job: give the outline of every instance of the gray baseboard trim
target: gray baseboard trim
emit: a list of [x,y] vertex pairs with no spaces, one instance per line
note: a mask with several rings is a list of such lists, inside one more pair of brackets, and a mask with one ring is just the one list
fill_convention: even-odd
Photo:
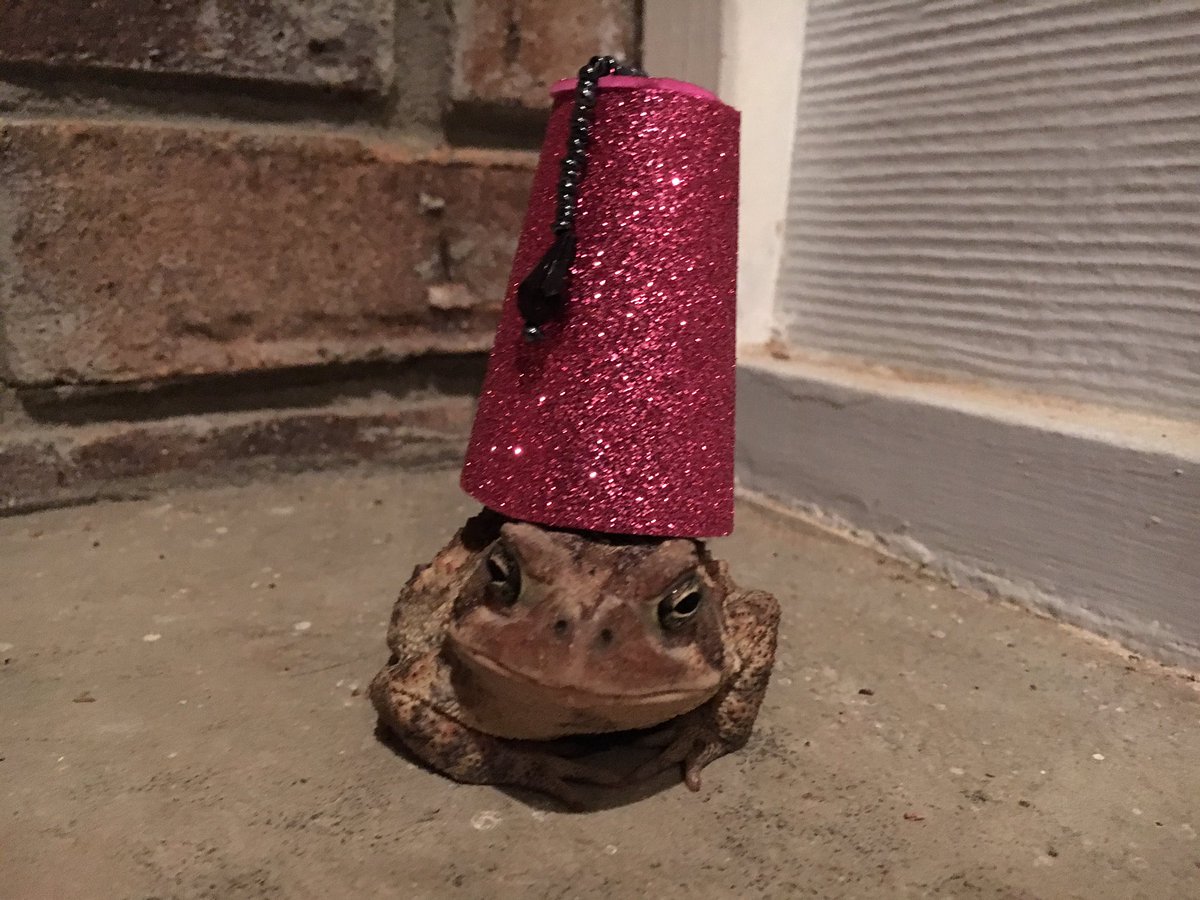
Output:
[[874,536],[887,551],[936,569],[965,585],[1039,609],[1169,663],[1200,665],[1200,425],[1040,397],[1001,394],[982,387],[906,380],[894,374],[854,369],[818,360],[778,360],[758,351],[743,354],[738,373],[738,478],[741,489]]

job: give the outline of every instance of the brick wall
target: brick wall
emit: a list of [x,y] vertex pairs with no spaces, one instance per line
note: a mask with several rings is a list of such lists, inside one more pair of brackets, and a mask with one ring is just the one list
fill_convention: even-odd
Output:
[[459,454],[505,285],[545,114],[547,85],[598,52],[638,56],[636,0],[567,4],[536,0],[71,0],[0,3],[0,513],[144,491],[161,482],[362,460],[414,463],[450,460]]

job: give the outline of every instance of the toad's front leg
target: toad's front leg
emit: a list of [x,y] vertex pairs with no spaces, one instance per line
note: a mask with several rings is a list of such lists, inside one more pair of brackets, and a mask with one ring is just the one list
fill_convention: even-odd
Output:
[[744,746],[750,737],[766,690],[774,660],[780,611],[778,603],[772,595],[761,591],[749,591],[731,596],[727,602],[726,612],[730,643],[739,655],[739,666],[730,681],[707,703],[680,718],[657,737],[664,747],[655,758],[642,765],[632,776],[633,780],[643,780],[682,763],[684,780],[691,790],[698,791],[701,785],[701,772],[709,763]]
[[385,667],[370,684],[370,697],[382,720],[412,754],[435,770],[463,783],[509,785],[545,793],[574,808],[588,805],[580,784],[613,785],[621,781],[620,774],[554,754],[550,746],[540,747],[538,742],[498,738],[470,728],[454,716],[456,706],[443,689],[450,682],[444,665],[438,657],[431,657],[407,668],[396,665]]

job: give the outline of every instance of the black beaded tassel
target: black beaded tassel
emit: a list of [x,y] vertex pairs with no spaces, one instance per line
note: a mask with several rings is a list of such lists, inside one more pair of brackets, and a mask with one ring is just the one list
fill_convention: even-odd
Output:
[[641,70],[619,64],[615,58],[608,56],[594,57],[579,71],[566,154],[562,161],[558,185],[556,214],[553,226],[555,241],[533,270],[518,286],[516,303],[525,323],[523,335],[527,341],[539,341],[543,336],[542,326],[562,313],[566,303],[571,269],[576,255],[576,241],[574,227],[580,185],[586,170],[586,154],[598,91],[599,78],[609,75],[626,75],[645,76]]

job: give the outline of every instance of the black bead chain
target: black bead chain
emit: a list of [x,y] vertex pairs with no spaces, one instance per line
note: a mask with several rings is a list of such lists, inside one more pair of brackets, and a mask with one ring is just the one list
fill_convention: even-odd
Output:
[[523,334],[527,341],[537,341],[543,337],[542,326],[560,313],[565,304],[569,277],[576,253],[574,226],[580,186],[586,171],[586,154],[595,113],[600,78],[609,75],[645,76],[640,69],[623,65],[611,56],[596,56],[580,69],[575,93],[566,153],[561,163],[557,194],[556,214],[553,226],[555,241],[532,272],[518,285],[518,307],[525,322]]
[[594,109],[598,94],[598,82],[601,77],[614,74],[644,76],[642,70],[622,65],[612,56],[595,56],[579,71],[566,154],[561,162],[554,232],[559,234],[572,228],[577,206],[579,187],[586,169],[586,150],[590,140],[590,131],[594,118]]

